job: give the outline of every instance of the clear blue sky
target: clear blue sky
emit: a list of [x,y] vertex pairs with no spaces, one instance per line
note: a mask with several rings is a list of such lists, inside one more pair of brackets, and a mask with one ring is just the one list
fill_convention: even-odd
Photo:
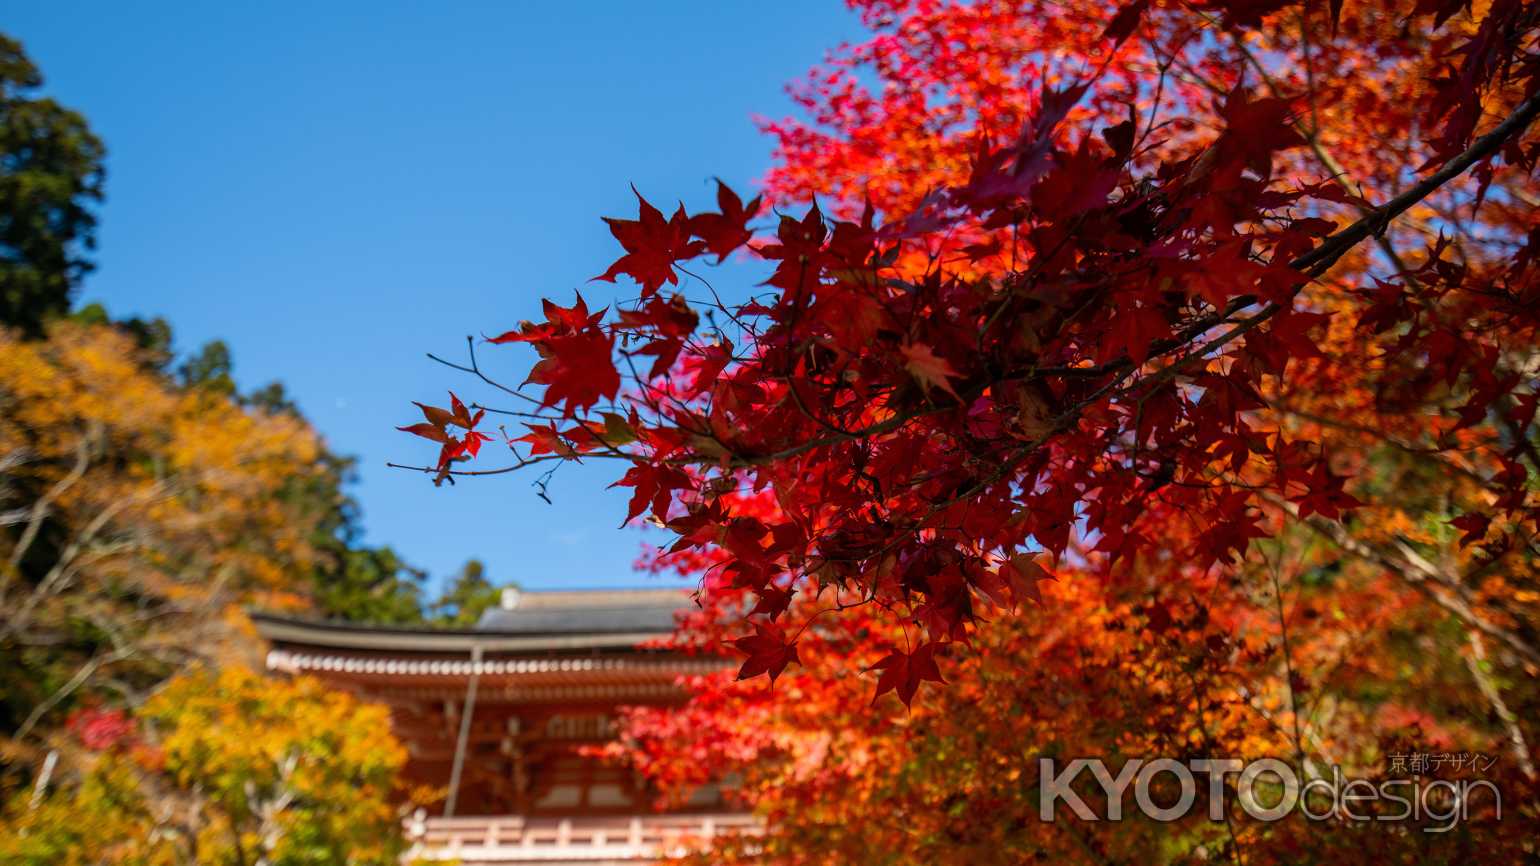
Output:
[[[616,528],[624,514],[625,492],[604,490],[613,467],[566,467],[555,477],[549,506],[517,474],[438,490],[419,476],[385,468],[386,460],[431,460],[431,446],[392,428],[416,421],[410,399],[443,404],[445,385],[490,398],[454,372],[424,359],[424,352],[459,354],[469,333],[495,333],[537,316],[542,295],[568,299],[575,287],[599,305],[635,287],[586,282],[619,254],[599,216],[635,214],[629,183],[660,204],[677,197],[701,206],[711,200],[713,174],[744,188],[768,168],[770,148],[751,118],[792,112],[782,88],[842,40],[857,36],[857,23],[839,0],[761,2],[459,3],[12,3],[0,21],[44,69],[49,94],[84,113],[109,147],[108,201],[103,209],[97,272],[85,284],[82,301],[101,300],[114,315],[165,316],[184,353],[215,337],[229,342],[243,390],[279,379],[336,450],[361,457],[360,498],[369,542],[389,545],[440,577],[473,555],[486,561],[493,576],[537,587],[635,585],[657,580],[631,571],[642,534]],[[528,363],[524,348],[485,349],[516,382]]]

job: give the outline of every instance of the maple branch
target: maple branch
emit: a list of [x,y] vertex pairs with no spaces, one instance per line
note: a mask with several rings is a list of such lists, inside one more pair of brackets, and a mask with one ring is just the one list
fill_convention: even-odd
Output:
[[[1230,842],[1231,861],[1238,866],[1244,866],[1240,850],[1240,843],[1229,809],[1224,809],[1223,819]],[[1222,751],[1207,723],[1201,709],[1196,715],[1196,726],[1202,736],[1203,746],[1207,754],[1217,754]],[[1202,699],[1211,692],[1201,687],[1193,670],[1189,667],[1184,666],[1184,671],[1195,705],[1201,706]]]
[[1480,161],[1497,153],[1511,138],[1524,132],[1540,113],[1540,90],[1518,106],[1512,114],[1489,132],[1477,138],[1465,151],[1451,159],[1438,171],[1419,182],[1346,228],[1328,237],[1318,246],[1290,263],[1296,270],[1322,272],[1359,242],[1383,231],[1389,222]]
[[1450,460],[1443,455],[1446,450],[1429,445],[1425,446],[1403,440],[1390,433],[1365,425],[1333,418],[1296,408],[1277,400],[1267,400],[1268,407],[1273,411],[1292,416],[1312,423],[1346,432],[1359,434],[1385,444],[1414,457],[1427,460],[1444,470],[1454,473],[1483,486],[1489,486],[1491,480],[1468,468]]
[[722,312],[737,326],[744,332],[751,334],[755,333],[746,326],[731,309],[722,300],[719,294],[710,281],[686,268],[677,262],[671,266],[679,271],[695,279],[705,286],[712,296],[716,308]]
[[1540,454],[1529,437],[1528,430],[1520,427],[1506,407],[1501,402],[1494,406],[1496,414],[1514,442],[1513,447],[1516,453],[1521,453],[1527,457],[1536,471],[1540,471]]
[[[1475,140],[1467,150],[1451,159],[1439,170],[1346,227],[1323,239],[1317,246],[1289,262],[1290,267],[1312,277],[1320,276],[1352,248],[1367,238],[1381,234],[1390,222],[1478,162],[1498,152],[1511,138],[1522,133],[1540,114],[1540,91],[1527,99],[1506,119],[1491,131]],[[1177,335],[1150,343],[1150,358],[1164,354],[1187,344],[1204,332],[1260,300],[1255,294],[1236,296],[1221,310],[1195,320]],[[1133,362],[1126,356],[1098,367],[1070,368],[1060,373],[1091,376],[1125,371],[1134,367]],[[1271,303],[1244,325],[1247,330],[1275,315],[1283,308],[1275,303]]]
[[493,407],[477,402],[470,402],[468,407],[474,410],[484,410],[490,413],[495,414],[541,421],[554,421],[561,420],[558,416],[533,412],[524,412]]
[[[1513,114],[1432,175],[1325,239],[1313,249],[1289,262],[1289,266],[1310,276],[1319,276],[1357,244],[1384,231],[1388,223],[1481,160],[1497,152],[1512,137],[1524,131],[1540,112],[1540,92],[1520,104]],[[957,410],[958,406],[931,406],[897,415],[864,428],[846,431],[829,424],[805,407],[800,395],[792,388],[792,396],[801,411],[830,433],[766,455],[738,455],[717,441],[731,455],[730,464],[740,466],[763,465],[806,453],[822,447],[893,432],[916,418]],[[1092,403],[1118,388],[1138,367],[1126,357],[1095,367],[1036,368],[1025,375],[1029,379],[1050,375],[1096,377],[1112,374],[1112,379],[1055,420],[1053,432],[1062,432]],[[1155,381],[1173,377],[1190,363],[1226,345],[1281,312],[1283,305],[1270,301],[1257,312],[1223,334],[1143,381]],[[1255,294],[1235,297],[1222,309],[1189,323],[1178,335],[1150,344],[1150,358],[1190,344],[1195,338],[1260,300]],[[470,367],[450,362],[429,353],[428,358],[455,369],[472,374],[493,386],[527,401],[538,403],[534,398],[489,378],[479,367],[474,350],[474,338],[467,336]],[[505,474],[547,459],[566,459],[552,455],[493,470],[448,470],[448,475],[469,476]],[[436,469],[391,463],[387,466],[431,473]],[[704,456],[678,461],[688,463],[718,463],[717,459]],[[1000,478],[998,473],[969,489],[974,493]],[[1019,455],[1002,463],[1001,470],[1006,470],[1020,459]],[[629,455],[593,454],[624,459],[636,459]],[[795,319],[787,330],[789,342]]]
[[[386,467],[435,474],[442,472],[449,475],[462,476],[477,476],[507,474],[534,464],[569,459],[558,455],[552,454],[536,456],[526,459],[522,458],[515,465],[487,470],[442,470],[432,467],[407,465],[387,462]],[[583,457],[599,457],[614,458],[618,455],[607,454],[599,452],[592,452],[581,455]],[[625,455],[621,459],[634,460],[633,456]]]
[[[1312,152],[1327,171],[1330,179],[1346,192],[1356,196],[1361,190],[1352,189],[1347,181],[1347,170],[1321,142],[1312,67],[1309,62],[1308,31],[1301,15],[1301,32],[1305,47],[1305,67],[1310,95],[1311,124],[1307,125],[1297,118],[1290,124],[1308,144]],[[1275,97],[1283,97],[1283,91],[1272,75],[1237,34],[1233,40],[1238,51],[1252,64]],[[1410,283],[1415,284],[1415,280],[1389,239],[1382,232],[1376,235],[1377,244],[1395,269]],[[1363,217],[1373,216],[1373,208],[1364,204],[1354,205]]]
[[474,348],[474,337],[467,334],[467,349],[471,364],[469,367],[451,362],[431,353],[426,353],[428,358],[453,369],[473,374],[484,382],[509,394],[535,404],[544,408],[543,404],[538,400],[514,388],[509,387],[492,379],[480,370]]
[[24,630],[37,606],[46,598],[66,588],[78,569],[77,560],[90,555],[90,562],[132,546],[129,542],[95,549],[91,547],[100,533],[107,527],[119,512],[133,504],[149,504],[169,494],[169,483],[159,482],[137,494],[114,500],[102,508],[61,551],[49,570],[38,582],[24,602],[0,624],[0,641],[8,640]]
[[79,668],[73,676],[34,708],[18,728],[12,739],[18,742],[26,738],[42,718],[51,710],[85,684],[98,669],[134,655],[132,650],[119,649],[108,653],[94,656]]
[[27,515],[27,525],[12,551],[8,561],[8,567],[4,575],[0,577],[0,592],[4,591],[16,569],[33,543],[53,502],[82,478],[88,468],[96,442],[101,434],[101,425],[96,421],[82,435],[76,449],[76,458],[71,470],[36,500]]
[[[1499,640],[1532,665],[1540,666],[1540,651],[1517,632],[1491,622],[1480,615],[1461,595],[1463,588],[1457,579],[1441,571],[1402,544],[1398,556],[1376,548],[1351,535],[1341,523],[1315,515],[1301,517],[1295,504],[1268,493],[1264,498],[1281,508],[1288,515],[1349,554],[1382,567],[1418,590],[1470,627]],[[1440,591],[1437,586],[1446,587],[1450,592]]]
[[[959,406],[932,406],[908,412],[898,413],[889,419],[855,430],[817,438],[765,455],[734,456],[734,466],[751,466],[768,464],[805,453],[827,445],[863,439],[897,430],[912,420],[925,416],[958,410]],[[684,463],[715,464],[721,462],[706,456],[678,461]],[[712,439],[726,448],[714,435]]]
[[[1278,737],[1287,738],[1291,735],[1264,702],[1263,695],[1256,689],[1243,684],[1238,684],[1233,688],[1240,700],[1239,702],[1265,722]],[[1315,751],[1330,764],[1339,763],[1332,750],[1311,727],[1307,718],[1303,728],[1305,738],[1309,740]],[[1316,702],[1318,707],[1323,702]],[[1312,718],[1315,710],[1311,711]]]
[[1484,644],[1479,634],[1473,630],[1468,633],[1471,653],[1465,660],[1467,667],[1481,692],[1491,706],[1493,712],[1504,725],[1514,756],[1526,778],[1533,781],[1537,778],[1536,769],[1531,759],[1529,746],[1516,716],[1504,700],[1499,689],[1483,666],[1489,663]]
[[1301,726],[1299,702],[1296,690],[1296,672],[1292,658],[1292,649],[1285,608],[1282,596],[1282,586],[1279,574],[1282,568],[1282,553],[1280,549],[1279,561],[1269,564],[1268,571],[1273,591],[1275,610],[1279,624],[1282,646],[1295,758],[1301,772],[1305,772],[1308,761],[1305,753]]

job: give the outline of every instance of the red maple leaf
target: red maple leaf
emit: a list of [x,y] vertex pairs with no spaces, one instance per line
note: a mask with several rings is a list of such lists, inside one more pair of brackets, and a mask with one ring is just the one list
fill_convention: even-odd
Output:
[[612,359],[614,338],[596,327],[569,335],[552,337],[536,345],[544,357],[532,369],[526,381],[546,386],[541,405],[552,406],[563,402],[564,417],[573,417],[578,410],[587,410],[600,400],[613,398],[620,388],[620,379]]
[[436,442],[443,443],[448,442],[450,438],[444,428],[430,423],[423,422],[411,425],[397,427],[396,429],[429,439]]
[[526,442],[530,447],[530,457],[553,453],[563,457],[577,457],[577,450],[561,436],[553,421],[543,426],[525,424],[526,428],[530,430],[530,434],[512,439],[511,442]]
[[1490,518],[1479,513],[1472,512],[1450,520],[1450,524],[1464,533],[1459,543],[1462,548],[1483,540],[1488,532],[1491,522]]
[[923,644],[910,653],[895,650],[873,666],[881,670],[873,700],[890,691],[894,691],[902,703],[909,706],[921,683],[928,681],[945,683],[935,659],[935,653],[942,644],[932,641]]
[[934,387],[940,388],[955,398],[961,399],[948,380],[961,377],[946,359],[936,355],[928,344],[912,342],[902,346],[900,350],[905,360],[905,368],[927,389]]
[[724,370],[732,360],[734,347],[730,341],[725,339],[709,345],[687,358],[686,370],[693,374],[688,387],[683,390],[686,396],[694,396],[704,392],[712,387]]
[[623,525],[640,515],[650,506],[653,514],[658,520],[666,522],[672,491],[691,488],[691,478],[682,469],[664,464],[637,463],[630,468],[622,479],[610,486],[633,487],[634,492],[629,504],[628,513]]
[[756,197],[745,206],[740,197],[718,179],[717,199],[720,213],[701,213],[689,218],[690,231],[704,242],[706,250],[718,256],[718,262],[751,239],[752,233],[747,227],[747,222],[756,215],[760,208],[762,198]]
[[491,436],[475,431],[468,431],[464,436],[461,443],[461,453],[473,458],[478,455],[480,446],[482,442],[491,441]]
[[639,203],[639,217],[636,221],[604,217],[615,237],[627,252],[612,264],[606,272],[594,279],[612,282],[618,274],[626,273],[642,285],[642,298],[650,297],[666,282],[677,284],[678,278],[673,268],[673,262],[698,256],[706,244],[691,240],[690,219],[681,205],[672,217],[665,220],[661,211],[649,204],[633,187]]
[[796,641],[787,642],[783,630],[772,623],[755,623],[755,634],[734,640],[733,645],[748,656],[737,675],[740,680],[768,673],[772,683],[790,663],[799,662]]
[[474,428],[484,415],[484,410],[478,410],[473,417],[467,408],[452,390],[449,394],[451,398],[451,409],[448,422],[469,430]]
[[451,411],[413,401],[417,405],[429,424],[441,429],[454,420],[454,416]]
[[1121,7],[1111,20],[1102,34],[1104,38],[1108,38],[1119,44],[1128,38],[1137,28],[1148,5],[1148,0],[1135,0],[1133,2]]
[[525,342],[538,343],[557,336],[588,328],[598,327],[602,321],[606,310],[590,313],[580,293],[575,293],[575,304],[569,308],[562,307],[547,298],[542,301],[543,309],[547,317],[547,323],[522,322],[519,329],[507,331],[495,337],[486,338],[489,343],[499,344],[514,342]]
[[1038,584],[1045,580],[1055,580],[1054,576],[1041,566],[1036,556],[1020,554],[1012,557],[1002,569],[1002,573],[1007,579],[1006,585],[1012,596],[1013,604],[1020,605],[1023,599],[1029,599],[1041,605],[1043,601]]
[[1116,309],[1113,314],[1103,343],[1102,360],[1107,362],[1124,354],[1134,363],[1143,364],[1148,358],[1150,344],[1169,333],[1170,329],[1164,316],[1157,310],[1130,302]]

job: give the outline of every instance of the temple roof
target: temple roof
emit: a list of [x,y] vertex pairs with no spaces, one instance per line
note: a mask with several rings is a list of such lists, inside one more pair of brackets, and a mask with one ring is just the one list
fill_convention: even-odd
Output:
[[676,612],[691,605],[689,593],[684,590],[657,590],[529,592],[512,590],[504,594],[504,605],[486,610],[476,627],[476,631],[503,634],[592,634],[647,631],[667,633],[672,630]]
[[479,647],[483,652],[534,652],[626,649],[671,633],[676,613],[692,606],[689,589],[639,589],[633,590],[536,591],[506,590],[501,605],[485,612],[475,628],[465,629],[373,625],[311,619],[260,612],[251,614],[259,632],[273,644],[406,653],[462,653]]

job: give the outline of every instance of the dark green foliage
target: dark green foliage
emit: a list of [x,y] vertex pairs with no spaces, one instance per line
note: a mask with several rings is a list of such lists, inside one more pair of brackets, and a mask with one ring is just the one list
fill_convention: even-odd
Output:
[[318,611],[329,618],[378,624],[414,624],[424,621],[420,597],[420,585],[425,577],[423,572],[407,564],[390,547],[353,547],[338,545],[336,567],[317,575],[314,596]]
[[205,344],[198,353],[188,358],[178,367],[177,372],[184,386],[202,388],[226,395],[234,394],[235,386],[231,375],[233,366],[229,346],[221,340],[212,340]]
[[16,326],[31,336],[41,336],[45,319],[68,311],[73,291],[92,265],[84,254],[94,247],[96,220],[91,208],[102,200],[105,149],[81,115],[33,92],[42,85],[42,77],[17,42],[0,34],[0,323]]
[[429,620],[436,624],[461,628],[473,626],[485,611],[498,604],[502,591],[506,587],[515,587],[515,583],[495,584],[486,578],[484,563],[476,559],[470,559],[446,587],[441,595],[429,608]]

